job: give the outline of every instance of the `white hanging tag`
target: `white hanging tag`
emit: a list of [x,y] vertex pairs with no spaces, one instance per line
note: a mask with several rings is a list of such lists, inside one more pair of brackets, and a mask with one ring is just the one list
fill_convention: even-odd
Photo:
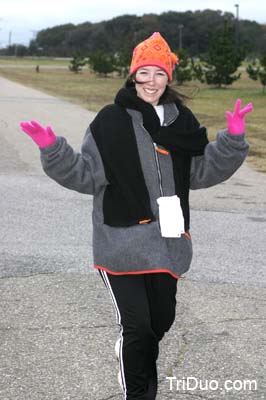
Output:
[[159,219],[161,231],[162,236],[170,238],[180,237],[184,232],[184,219],[179,197],[176,195],[172,196],[164,196],[157,199],[157,202],[159,206]]

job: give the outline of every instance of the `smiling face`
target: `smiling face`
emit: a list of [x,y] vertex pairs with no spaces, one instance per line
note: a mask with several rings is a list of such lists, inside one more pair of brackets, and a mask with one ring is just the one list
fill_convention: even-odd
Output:
[[154,106],[158,105],[160,97],[161,97],[165,90],[168,82],[168,77],[165,71],[158,67],[154,66],[146,66],[138,69],[136,73],[136,82],[135,87],[137,92],[137,96]]

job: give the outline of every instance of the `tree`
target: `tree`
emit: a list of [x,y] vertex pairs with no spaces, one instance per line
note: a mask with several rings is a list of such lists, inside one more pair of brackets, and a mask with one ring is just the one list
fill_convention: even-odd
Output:
[[115,69],[118,73],[118,74],[124,78],[126,78],[129,73],[129,68],[131,61],[132,53],[132,49],[129,48],[125,46],[122,47],[120,51],[116,54],[115,59]]
[[[73,57],[76,51],[80,51],[84,56],[100,49],[109,54],[116,54],[124,45],[132,49],[138,43],[149,36],[155,31],[159,31],[167,41],[172,49],[177,48],[180,37],[178,26],[183,25],[182,38],[183,46],[190,56],[198,56],[207,52],[211,36],[223,30],[224,20],[226,20],[234,26],[235,19],[234,14],[217,10],[206,9],[202,10],[181,12],[169,11],[158,15],[154,14],[145,14],[141,16],[133,15],[124,15],[96,23],[92,23],[88,21],[81,24],[67,24],[56,26],[39,31],[35,39],[31,41],[30,49],[30,53],[34,55],[38,48],[42,48],[42,55]],[[266,52],[266,43],[265,38],[266,26],[255,21],[241,20],[237,22],[239,43],[246,48],[249,53],[253,56],[257,54],[262,54]]]
[[179,60],[179,62],[175,69],[174,74],[174,76],[176,80],[178,85],[182,85],[184,82],[193,80],[192,79],[192,71],[193,73],[192,67],[190,62],[189,64],[189,58],[187,55],[186,51],[183,49],[179,49],[177,52]]
[[265,93],[266,81],[266,54],[262,54],[259,61],[259,66],[255,61],[253,64],[249,64],[246,70],[248,74],[250,79],[256,80],[260,80],[260,81],[262,85],[262,89],[263,93]]
[[89,63],[93,70],[95,72],[106,77],[108,73],[114,72],[115,68],[115,60],[113,56],[108,54],[101,50],[97,50],[97,51],[91,54],[89,58]]
[[20,44],[15,44],[8,46],[8,47],[1,50],[0,53],[1,54],[10,56],[21,57],[27,56],[29,54],[29,50],[28,47],[25,46]]
[[202,64],[198,64],[194,70],[195,75],[201,80],[210,85],[214,85],[220,88],[224,85],[230,85],[241,77],[241,73],[235,74],[238,68],[241,64],[241,62],[244,57],[243,51],[236,44],[233,30],[229,28],[227,24],[225,23],[223,31],[213,36],[210,42],[207,55],[201,58],[203,62]]
[[42,47],[44,55],[55,56],[65,56],[69,55],[66,40],[70,31],[76,28],[74,24],[63,24],[65,25],[60,25],[50,28],[45,29],[38,32],[36,39],[31,42],[31,46],[34,46],[38,48]]
[[88,62],[79,54],[81,53],[76,53],[71,61],[70,60],[69,70],[75,73],[78,73],[82,71],[82,67]]

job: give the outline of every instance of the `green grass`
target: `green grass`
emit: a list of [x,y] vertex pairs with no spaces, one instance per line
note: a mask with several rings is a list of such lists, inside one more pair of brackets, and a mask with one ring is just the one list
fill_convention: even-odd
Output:
[[40,73],[36,73],[35,69],[23,68],[0,68],[0,73],[2,76],[30,87],[39,89],[45,92],[81,105],[90,110],[97,111],[104,105],[112,102],[115,93],[123,84],[123,80],[118,78],[102,78],[90,73],[87,68],[83,73],[76,74],[71,72],[67,69],[60,70],[54,69],[53,70],[43,69]]
[[31,66],[31,64],[34,68],[37,64],[41,66],[42,65],[46,65],[53,66],[53,65],[66,66],[66,68],[69,64],[69,60],[67,59],[52,58],[28,57],[24,58],[24,57],[19,58],[11,57],[0,56],[0,65],[8,65],[27,66]]
[[[254,110],[246,117],[247,135],[251,148],[248,160],[251,165],[259,171],[266,172],[266,144],[265,121],[266,94],[263,94],[260,84],[249,79],[246,73],[242,72],[241,79],[226,89],[218,89],[212,88],[194,81],[182,87],[178,87],[177,90],[191,97],[187,104],[199,119],[200,123],[208,128],[209,138],[214,139],[218,130],[226,127],[225,111],[233,109],[236,98],[242,99],[242,105],[246,104],[251,101],[254,105]],[[36,73],[34,68],[30,69],[29,67],[21,68],[22,64],[18,61],[20,68],[0,68],[0,75],[9,79],[40,90],[58,97],[80,105],[90,110],[97,111],[106,104],[113,102],[114,96],[118,90],[123,85],[124,80],[117,77],[102,78],[94,75],[88,69],[84,69],[83,73],[79,74],[75,74],[66,69],[41,69],[41,73]],[[41,60],[51,65],[58,65],[59,60],[53,60],[53,64],[49,60]],[[26,61],[34,67],[36,64],[31,60]],[[69,62],[63,59],[62,63],[67,66]]]

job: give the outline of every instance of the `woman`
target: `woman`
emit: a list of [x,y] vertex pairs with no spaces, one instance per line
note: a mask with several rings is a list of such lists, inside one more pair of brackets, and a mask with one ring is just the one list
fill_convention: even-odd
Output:
[[245,114],[253,109],[251,103],[240,111],[241,101],[237,101],[233,115],[227,111],[227,128],[218,132],[216,141],[208,143],[206,132],[189,109],[183,105],[180,96],[169,87],[173,69],[178,60],[160,34],[156,32],[134,49],[130,70],[130,77],[123,88],[117,93],[114,103],[103,108],[98,114],[87,130],[80,153],[75,153],[63,137],[56,137],[51,127],[43,127],[35,121],[21,123],[22,130],[32,137],[41,150],[41,161],[46,174],[63,186],[79,192],[94,195],[93,212],[93,237],[94,263],[111,295],[116,310],[117,322],[120,327],[119,337],[115,347],[120,366],[119,380],[124,392],[124,398],[130,400],[155,400],[157,391],[157,377],[156,362],[159,350],[159,342],[170,328],[175,318],[176,292],[178,278],[189,269],[192,256],[192,247],[189,229],[189,189],[205,188],[219,183],[227,179],[240,167],[248,152],[248,145],[244,138],[245,124]]

